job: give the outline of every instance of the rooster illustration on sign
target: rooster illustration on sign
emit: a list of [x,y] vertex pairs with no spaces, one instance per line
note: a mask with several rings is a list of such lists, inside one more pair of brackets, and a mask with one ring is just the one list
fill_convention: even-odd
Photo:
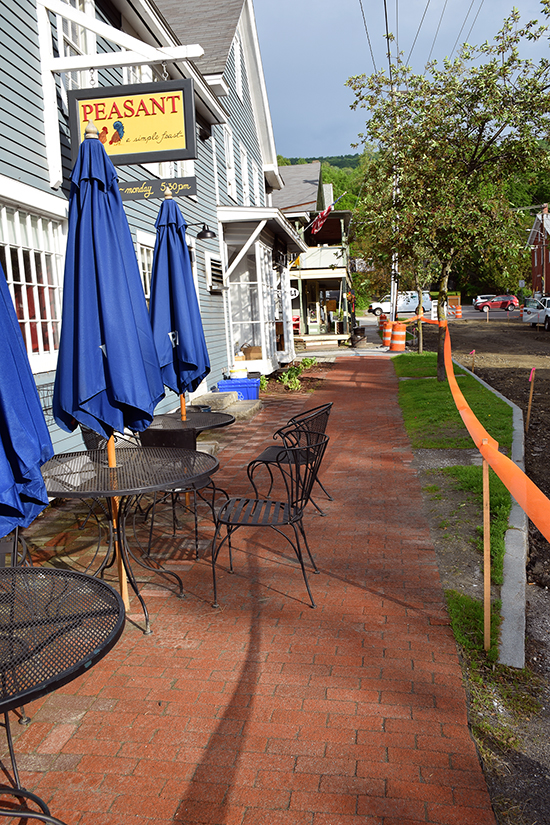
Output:
[[111,138],[109,142],[110,145],[118,143],[122,138],[124,134],[124,127],[121,121],[115,121],[113,125],[115,131]]
[[105,144],[107,140],[108,134],[108,129],[105,125],[99,134],[99,139],[102,144]]

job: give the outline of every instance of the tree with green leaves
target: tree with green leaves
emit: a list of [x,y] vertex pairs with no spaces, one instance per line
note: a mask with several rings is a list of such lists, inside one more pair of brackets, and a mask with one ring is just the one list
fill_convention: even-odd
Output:
[[[369,115],[361,141],[375,144],[377,152],[366,165],[364,184],[355,222],[355,232],[366,234],[373,259],[389,267],[395,252],[404,271],[417,269],[421,261],[438,268],[438,316],[443,319],[450,273],[463,262],[480,256],[505,270],[511,288],[521,268],[526,240],[518,213],[511,210],[508,194],[509,181],[517,175],[531,176],[550,170],[550,154],[542,141],[548,137],[550,122],[550,61],[544,57],[535,63],[519,56],[522,43],[541,39],[548,29],[534,20],[521,25],[519,13],[514,9],[493,41],[477,48],[464,44],[457,59],[428,63],[424,74],[414,74],[399,56],[390,58],[391,71],[349,78],[348,84],[357,95],[353,107],[367,108]],[[444,331],[441,327],[438,351],[438,379],[444,380],[443,348]],[[550,0],[541,0],[545,15],[550,14]]]

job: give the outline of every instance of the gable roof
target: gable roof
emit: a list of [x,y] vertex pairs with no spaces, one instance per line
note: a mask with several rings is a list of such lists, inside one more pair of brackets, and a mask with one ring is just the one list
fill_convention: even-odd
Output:
[[211,0],[207,3],[201,0],[155,0],[155,4],[169,23],[172,29],[182,43],[198,43],[204,48],[204,56],[193,61],[203,75],[223,73],[242,12],[245,0]]
[[318,209],[322,195],[321,163],[317,160],[311,163],[280,167],[279,172],[284,182],[284,188],[279,191],[274,191],[272,195],[272,204],[284,212],[303,211],[314,211]]

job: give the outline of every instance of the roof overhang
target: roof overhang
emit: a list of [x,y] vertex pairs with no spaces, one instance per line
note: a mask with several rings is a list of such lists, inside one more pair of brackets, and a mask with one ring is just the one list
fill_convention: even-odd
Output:
[[302,238],[279,209],[272,207],[234,207],[220,206],[217,210],[217,218],[223,224],[249,224],[251,229],[265,220],[266,228],[284,240],[290,252],[305,252],[308,248]]
[[315,269],[317,270],[308,269],[292,268],[289,272],[290,279],[311,280],[340,280],[349,278],[346,268],[322,269]]

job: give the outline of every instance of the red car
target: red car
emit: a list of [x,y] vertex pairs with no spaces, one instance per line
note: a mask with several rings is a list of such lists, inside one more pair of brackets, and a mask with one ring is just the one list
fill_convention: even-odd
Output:
[[499,295],[487,300],[476,304],[475,307],[477,310],[484,311],[486,307],[490,309],[502,309],[508,311],[514,310],[520,306],[517,297],[514,295]]

